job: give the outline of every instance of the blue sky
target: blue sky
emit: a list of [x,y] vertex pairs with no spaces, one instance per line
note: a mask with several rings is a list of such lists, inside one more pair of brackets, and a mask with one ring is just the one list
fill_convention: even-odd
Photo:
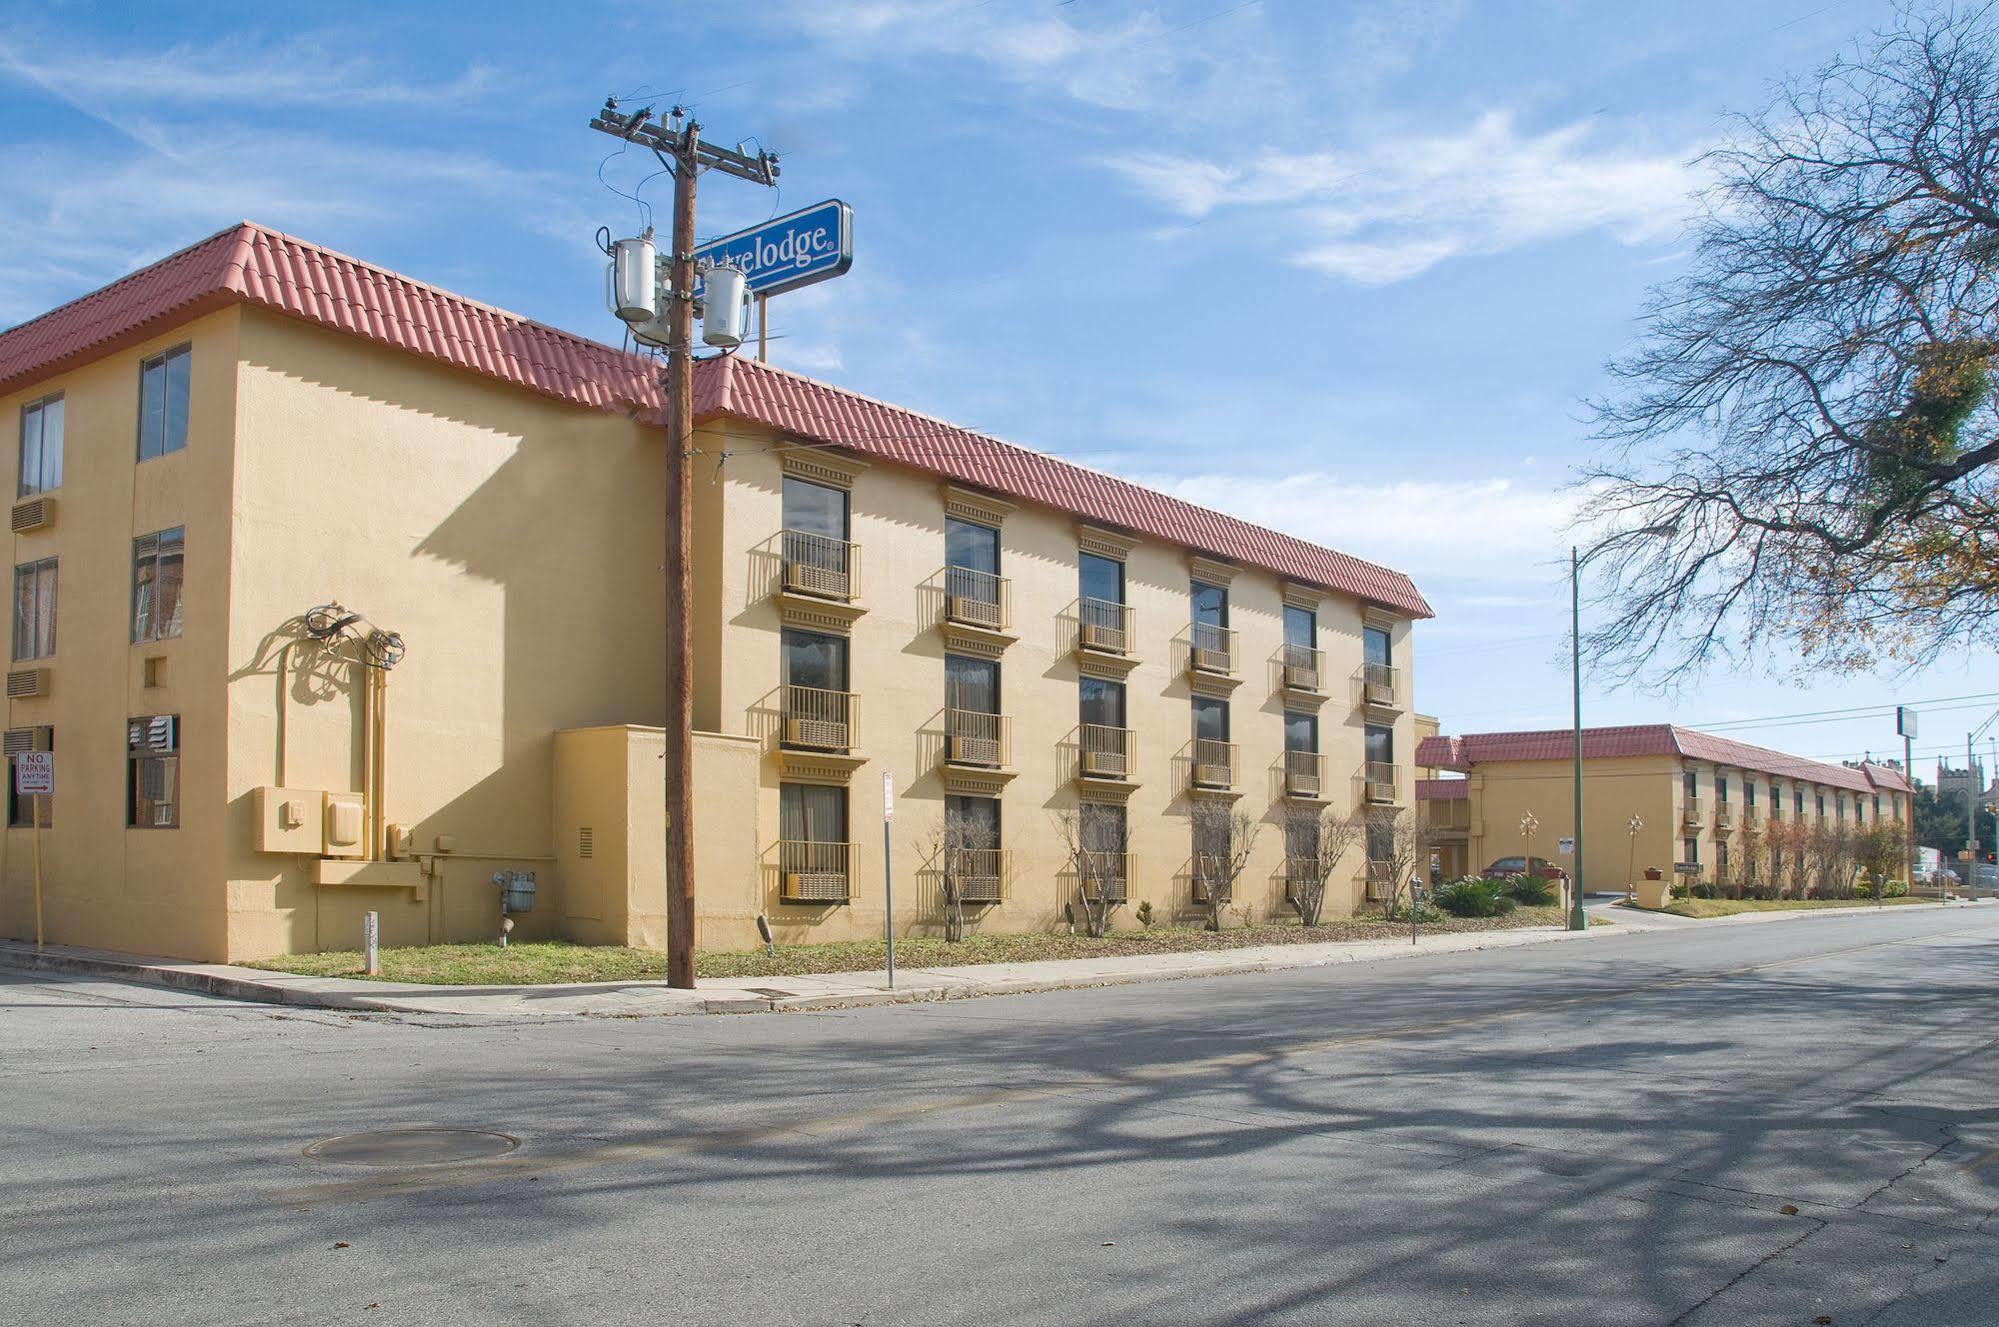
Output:
[[[1453,730],[1566,724],[1564,480],[1589,447],[1579,404],[1627,337],[1645,288],[1677,270],[1692,157],[1718,134],[1720,111],[1757,105],[1775,75],[1809,67],[1889,11],[1871,0],[1680,0],[1676,3],[1233,0],[771,0],[757,5],[342,6],[302,25],[269,6],[0,6],[0,326],[32,315],[245,216],[563,327],[611,338],[594,229],[634,230],[640,208],[597,182],[634,192],[648,163],[584,127],[605,94],[691,101],[714,137],[757,140],[784,156],[780,193],[713,176],[703,182],[702,229],[713,234],[832,195],[854,206],[858,252],[852,274],[773,303],[773,361],[1219,506],[1412,572],[1440,614],[1419,629],[1418,702]],[[1908,678],[1796,679],[1782,656],[1669,696],[1588,690],[1586,721],[1728,723],[1801,712],[1999,692],[1999,660],[1987,653]],[[1831,759],[1900,747],[1886,718],[1733,727],[1733,735]],[[1935,751],[1999,705],[1999,697],[1933,709],[1920,748]],[[668,180],[641,191],[665,214]]]

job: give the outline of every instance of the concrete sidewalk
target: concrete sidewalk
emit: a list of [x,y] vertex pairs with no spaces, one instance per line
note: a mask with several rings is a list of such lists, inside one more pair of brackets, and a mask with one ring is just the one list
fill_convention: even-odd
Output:
[[[0,967],[100,976],[265,1003],[355,1011],[515,1018],[592,1016],[605,1017],[818,1010],[1175,980],[1239,973],[1269,972],[1671,930],[1877,914],[1873,909],[1756,913],[1706,920],[1657,917],[1624,907],[1606,908],[1618,925],[1574,933],[1549,926],[1457,934],[1426,933],[1414,944],[1403,938],[1253,947],[1233,950],[902,969],[892,990],[883,970],[799,976],[702,980],[695,991],[677,990],[657,981],[526,986],[441,986],[287,974],[224,964],[204,964],[53,945],[38,954],[32,944],[0,940]],[[1954,903],[1952,907],[1999,905]]]
[[1460,934],[1425,933],[1413,946],[1408,938],[1250,947],[1233,950],[907,969],[898,968],[892,991],[883,970],[799,976],[701,980],[693,992],[648,982],[521,986],[445,986],[292,975],[224,964],[205,964],[53,945],[38,954],[32,944],[0,940],[0,967],[101,976],[266,1003],[345,1010],[511,1018],[573,1016],[626,1017],[684,1014],[818,1010],[1162,981],[1512,947],[1617,934],[1612,927],[1578,933],[1535,927]]

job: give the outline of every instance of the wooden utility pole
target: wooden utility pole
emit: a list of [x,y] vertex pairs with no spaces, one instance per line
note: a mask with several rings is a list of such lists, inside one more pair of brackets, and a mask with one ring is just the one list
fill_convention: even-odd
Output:
[[765,152],[753,157],[700,142],[700,124],[690,119],[683,126],[681,108],[674,107],[671,124],[651,120],[649,108],[627,116],[608,100],[590,127],[651,148],[672,171],[674,180],[671,250],[668,256],[666,406],[664,603],[665,614],[664,835],[667,918],[667,974],[670,987],[693,989],[696,903],[693,848],[692,652],[692,356],[697,178],[702,168],[713,168],[756,183],[774,185],[778,170],[776,158]]

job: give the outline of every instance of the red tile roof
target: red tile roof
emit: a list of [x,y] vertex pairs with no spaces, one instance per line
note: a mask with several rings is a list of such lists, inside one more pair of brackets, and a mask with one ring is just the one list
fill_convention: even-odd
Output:
[[1419,779],[1415,781],[1416,801],[1429,801],[1469,800],[1469,779]]
[[[1584,759],[1671,755],[1797,780],[1865,792],[1880,788],[1908,792],[1908,784],[1896,772],[1874,764],[1858,768],[1815,761],[1670,724],[1584,728],[1582,745]],[[1488,733],[1426,738],[1418,745],[1416,764],[1420,767],[1466,770],[1476,764],[1509,761],[1571,760],[1575,748],[1571,730],[1554,730]]]
[[[0,333],[0,394],[128,346],[232,302],[252,303],[586,407],[658,417],[664,407],[655,362],[486,305],[245,221],[36,319]],[[1079,466],[782,370],[733,356],[698,364],[694,405],[697,422],[729,414],[806,439],[895,461],[961,482],[1228,558],[1420,617],[1433,614],[1408,576]]]

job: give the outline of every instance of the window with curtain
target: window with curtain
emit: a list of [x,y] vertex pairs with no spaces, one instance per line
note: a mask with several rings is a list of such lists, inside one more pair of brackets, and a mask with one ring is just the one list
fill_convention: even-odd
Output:
[[1096,678],[1086,677],[1079,680],[1080,722],[1086,725],[1099,725],[1117,728],[1125,728],[1125,687],[1122,683]]
[[184,528],[175,528],[144,536],[134,541],[133,604],[133,641],[137,643],[179,637],[182,627],[182,596],[184,561]]
[[191,347],[181,346],[142,361],[139,423],[138,460],[144,461],[184,449],[187,442]]
[[849,494],[844,490],[787,476],[781,482],[782,528],[844,542],[849,538]]
[[985,714],[999,714],[999,663],[995,660],[946,654],[946,705],[948,709],[965,710]]
[[1127,850],[1126,808],[1122,805],[1099,803],[1084,803],[1081,808],[1081,834],[1084,849],[1092,852],[1121,853]]
[[1367,725],[1364,730],[1364,747],[1366,760],[1370,763],[1394,764],[1393,729],[1382,725]]
[[23,406],[21,415],[18,496],[24,497],[59,488],[62,482],[64,441],[65,402],[60,393]]
[[1227,701],[1203,696],[1192,697],[1193,736],[1197,739],[1224,742],[1229,741],[1229,707]]
[[845,843],[847,839],[847,789],[839,786],[786,783],[780,785],[780,836],[785,841],[815,843]]
[[19,661],[47,658],[55,653],[56,643],[57,558],[49,558],[17,566],[15,580],[16,611],[13,630],[12,659]]
[[846,638],[818,633],[786,629],[782,634],[784,681],[789,685],[839,692],[848,691],[848,643]]
[[1318,715],[1307,712],[1286,711],[1284,717],[1285,751],[1290,752],[1316,753],[1318,749]]

